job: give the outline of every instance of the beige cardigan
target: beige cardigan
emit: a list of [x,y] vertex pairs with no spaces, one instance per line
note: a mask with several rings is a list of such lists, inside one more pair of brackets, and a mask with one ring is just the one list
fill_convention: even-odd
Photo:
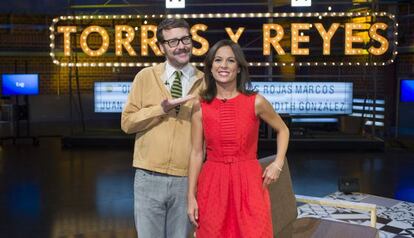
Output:
[[[166,88],[161,79],[165,69],[165,62],[154,66],[145,68],[136,75],[131,88],[126,104],[122,113],[121,123],[121,127],[123,131],[129,134],[136,133],[134,150],[133,165],[134,167],[177,176],[187,176],[188,166],[188,162],[191,150],[191,123],[192,107],[196,99],[187,102],[180,107],[180,113],[176,115],[175,110],[171,110],[167,113],[164,112],[160,104],[166,98],[171,99],[171,94]],[[188,94],[198,96],[203,84],[203,73],[196,69],[196,80],[193,82]]]

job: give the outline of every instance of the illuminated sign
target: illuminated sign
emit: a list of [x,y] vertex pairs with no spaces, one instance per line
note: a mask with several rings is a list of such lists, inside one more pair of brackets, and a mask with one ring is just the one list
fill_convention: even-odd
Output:
[[[193,43],[194,66],[203,66],[203,59],[209,48],[215,41],[227,38],[239,43],[243,47],[249,47],[252,52],[246,52],[246,56],[250,66],[297,66],[386,65],[393,62],[397,54],[397,25],[394,15],[384,12],[331,12],[297,13],[225,13],[191,14],[147,15],[101,15],[79,16],[62,16],[54,19],[50,28],[51,50],[50,54],[54,63],[64,67],[139,67],[148,66],[164,60],[155,37],[158,22],[167,17],[185,18],[190,24]],[[73,57],[75,51],[79,57]],[[268,19],[273,19],[271,24]]]
[[352,114],[353,85],[352,83],[342,82],[341,83],[337,82],[253,82],[253,88],[261,94],[271,103],[275,110],[279,113],[294,115],[324,115],[347,114]]
[[310,7],[312,5],[312,1],[310,0],[291,0],[291,6],[294,7]]
[[166,0],[166,8],[169,9],[181,8],[185,8],[185,0]]
[[131,86],[131,82],[95,82],[94,87],[94,111],[98,113],[117,113],[121,112],[126,102]]

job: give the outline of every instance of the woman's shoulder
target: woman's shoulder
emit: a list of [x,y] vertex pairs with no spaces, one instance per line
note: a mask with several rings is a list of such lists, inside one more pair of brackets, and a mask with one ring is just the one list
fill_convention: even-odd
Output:
[[267,99],[262,95],[259,93],[255,93],[254,97],[255,95],[255,100],[258,101],[263,101]]
[[267,104],[269,103],[267,99],[262,95],[259,93],[258,92],[255,96],[255,106],[258,107],[262,107]]

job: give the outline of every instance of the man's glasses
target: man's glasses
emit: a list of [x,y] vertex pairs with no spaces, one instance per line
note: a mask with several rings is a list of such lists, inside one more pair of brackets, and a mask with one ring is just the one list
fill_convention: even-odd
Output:
[[189,45],[192,41],[191,36],[185,36],[179,39],[176,39],[164,40],[163,43],[167,43],[171,48],[176,47],[178,46],[181,41],[184,45]]

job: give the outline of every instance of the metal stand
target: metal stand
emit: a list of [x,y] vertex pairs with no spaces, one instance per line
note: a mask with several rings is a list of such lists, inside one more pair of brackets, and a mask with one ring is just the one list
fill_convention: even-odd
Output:
[[[9,110],[9,116],[8,122],[10,126],[11,130],[11,136],[0,137],[0,145],[2,145],[5,140],[12,140],[14,146],[18,140],[23,139],[28,139],[32,140],[32,145],[38,146],[39,142],[38,138],[30,135],[30,125],[29,100],[27,95],[24,95],[24,104],[19,104],[19,96],[16,96],[15,103],[10,105]],[[21,122],[25,120],[26,131],[25,135],[21,135]]]
[[[22,104],[19,103],[19,95],[16,95],[15,98],[14,103],[10,104],[9,115],[8,121],[11,129],[11,136],[0,137],[0,145],[2,145],[4,140],[12,140],[13,145],[15,145],[17,140],[22,139],[28,139],[32,140],[32,145],[38,146],[39,142],[38,137],[32,136],[30,134],[30,108],[29,99],[27,95],[23,95],[24,99],[24,103]],[[21,121],[25,121],[26,127],[26,131],[25,135],[21,135],[21,129],[20,125]],[[24,72],[27,73],[28,71],[27,61],[24,61]],[[18,64],[17,59],[15,62],[15,72],[18,72],[17,68]]]

